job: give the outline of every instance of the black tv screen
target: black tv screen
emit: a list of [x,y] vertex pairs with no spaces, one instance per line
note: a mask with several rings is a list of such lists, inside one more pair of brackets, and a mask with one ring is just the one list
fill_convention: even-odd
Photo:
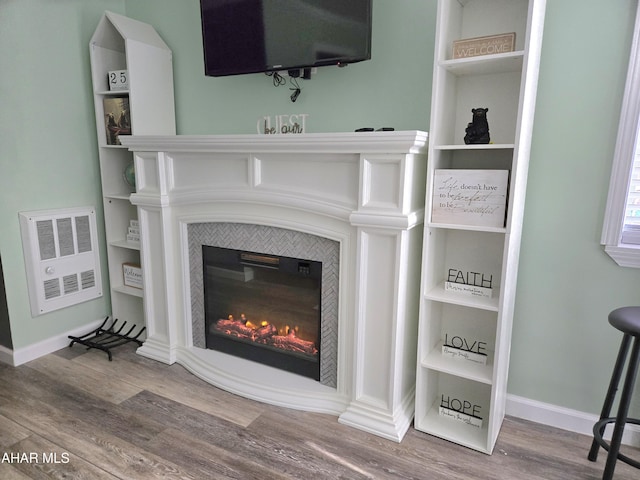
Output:
[[205,68],[205,74],[209,76],[222,76],[307,68],[330,65],[343,65],[371,59],[371,34],[372,0],[201,0],[201,10]]

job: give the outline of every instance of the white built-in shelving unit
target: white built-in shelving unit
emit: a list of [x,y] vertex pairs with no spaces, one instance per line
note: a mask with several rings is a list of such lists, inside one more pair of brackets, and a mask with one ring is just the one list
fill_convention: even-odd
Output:
[[[505,414],[506,392],[520,243],[545,9],[545,0],[439,0],[436,36],[427,185],[427,199],[423,254],[416,396],[415,428],[422,431],[488,454],[492,452]],[[504,227],[433,223],[431,219],[434,171],[438,169],[469,169],[508,170],[510,175],[506,218]],[[454,40],[515,32],[515,49],[509,52],[453,59],[452,48]],[[452,293],[444,287],[450,268],[466,272],[480,272],[492,280],[492,298]],[[492,143],[479,145],[464,144],[465,127],[471,120],[471,108],[486,107]],[[481,345],[487,364],[442,355],[443,343],[454,336],[467,341],[467,345]],[[474,422],[464,422],[464,414],[455,420],[439,413],[442,405],[472,416]]]
[[[140,242],[126,241],[131,220],[138,220],[137,208],[130,202],[130,195],[136,190],[125,180],[124,171],[133,161],[133,157],[126,147],[107,140],[105,99],[125,99],[128,103],[131,133],[139,135],[175,135],[175,118],[173,84],[172,52],[151,25],[110,12],[105,12],[90,41],[90,55],[104,211],[110,286],[113,318],[144,326],[143,299],[143,290],[124,285],[122,265],[126,263],[141,265]],[[126,70],[129,86],[124,90],[109,90],[108,72]]]

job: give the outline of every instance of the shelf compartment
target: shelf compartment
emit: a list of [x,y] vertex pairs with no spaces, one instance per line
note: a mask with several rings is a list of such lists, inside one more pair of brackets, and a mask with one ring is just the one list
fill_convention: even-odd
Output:
[[140,265],[141,261],[139,249],[131,248],[121,248],[118,241],[108,243],[107,251],[109,262],[109,271],[111,287],[113,290],[130,295],[142,297],[142,290],[126,286],[124,284],[123,264],[133,264]]
[[437,58],[444,60],[451,59],[453,41],[512,32],[516,32],[515,52],[524,50],[526,35],[526,23],[528,8],[528,0],[450,0],[442,7],[441,18],[445,34]]
[[[496,309],[497,301],[500,292],[503,254],[506,238],[504,234],[495,232],[449,229],[427,227],[425,234],[427,246],[425,256],[431,260],[424,286],[423,294],[437,300],[474,306],[478,304],[487,309]],[[450,274],[450,269],[455,269],[461,272],[475,272],[483,274],[486,279],[490,279],[490,285],[483,285],[494,289],[491,299],[480,298],[446,292],[444,288],[444,283]]]
[[133,163],[133,159],[132,155],[129,151],[120,149],[114,150],[110,149],[101,153],[102,189],[106,197],[114,196],[121,197],[128,196],[135,191],[135,188],[126,182],[124,174],[126,167]]
[[130,203],[128,196],[119,197],[113,196],[105,197],[104,206],[104,210],[105,222],[111,227],[106,230],[107,243],[124,241],[128,232],[130,221],[138,219],[137,208]]
[[481,452],[489,453],[487,447],[488,428],[485,424],[481,429],[471,430],[466,425],[449,420],[440,416],[437,404],[433,404],[422,419],[416,419],[416,423],[420,425],[419,430],[438,437]]
[[103,22],[105,30],[101,39],[91,44],[90,47],[94,93],[101,94],[105,92],[112,92],[109,90],[108,75],[108,71],[127,70],[127,66],[125,50],[124,40],[109,22]]
[[[422,403],[416,405],[416,412],[415,425],[419,430],[485,453],[489,453],[488,442],[488,429],[490,422],[490,396],[491,387],[485,384],[455,377],[446,373],[430,371],[418,373],[422,376],[418,386],[419,392],[417,397]],[[439,410],[443,396],[448,400],[457,399],[470,402],[471,404],[479,406],[482,419],[482,427],[478,428],[464,423],[441,416]]]
[[435,147],[432,156],[430,160],[434,169],[486,169],[511,170],[512,166],[514,150],[512,144],[488,145],[448,145],[440,147]]
[[[143,291],[130,287],[112,287],[111,291],[112,303],[112,316],[122,321],[127,321],[128,324],[135,324],[140,327],[145,326],[145,321],[143,313]],[[144,341],[144,338],[139,339]],[[142,337],[146,336],[144,333]]]
[[[428,314],[431,321],[428,325],[423,325],[422,334],[419,341],[420,367],[451,374],[489,385],[493,384],[493,376],[495,352],[495,341],[498,314],[494,311],[484,310],[462,305],[449,304],[425,299],[422,306],[422,311]],[[465,345],[468,350],[477,353],[483,352],[487,354],[487,365],[478,364],[462,359],[452,358],[442,354],[442,348],[445,343],[456,345]]]
[[447,116],[442,118],[438,134],[434,140],[436,145],[441,144],[464,144],[465,131],[472,118],[472,108],[488,108],[487,117],[491,141],[498,144],[510,144],[515,142],[515,133],[518,117],[518,113],[511,106],[518,103],[521,80],[521,71],[495,73],[472,76],[458,76],[445,69],[441,69],[436,72],[437,80],[442,86],[443,95],[440,99],[436,99],[436,108],[446,105],[449,110]]

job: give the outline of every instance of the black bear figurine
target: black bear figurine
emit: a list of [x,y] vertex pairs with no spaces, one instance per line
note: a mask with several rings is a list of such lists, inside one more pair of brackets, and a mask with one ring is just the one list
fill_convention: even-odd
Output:
[[472,108],[472,122],[467,124],[466,133],[464,140],[465,144],[486,144],[490,143],[489,127],[486,115],[488,108]]

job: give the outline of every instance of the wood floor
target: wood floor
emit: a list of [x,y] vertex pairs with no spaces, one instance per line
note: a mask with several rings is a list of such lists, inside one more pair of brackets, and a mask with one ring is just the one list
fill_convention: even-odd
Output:
[[[0,363],[0,479],[124,479],[241,479],[272,480],[371,479],[578,480],[600,479],[605,459],[604,450],[595,464],[586,460],[591,438],[511,418],[506,419],[493,455],[479,453],[410,429],[400,445],[339,424],[334,416],[288,410],[258,403],[226,393],[199,380],[178,365],[168,366],[136,355],[133,348],[121,347],[114,352],[114,360],[110,363],[103,352],[86,350],[77,345],[15,368]],[[618,462],[615,479],[640,479],[640,471]]]

